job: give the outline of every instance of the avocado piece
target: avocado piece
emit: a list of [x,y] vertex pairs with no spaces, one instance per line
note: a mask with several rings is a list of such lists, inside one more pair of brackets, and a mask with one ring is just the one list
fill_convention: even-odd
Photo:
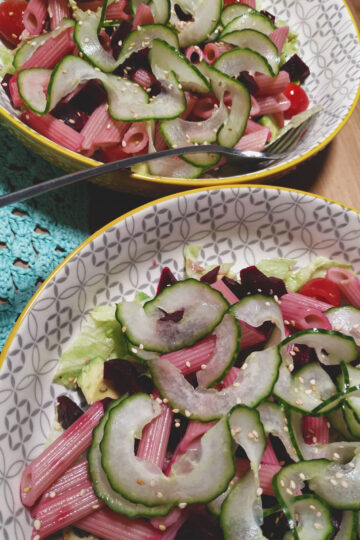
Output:
[[78,387],[80,388],[88,404],[91,404],[105,398],[117,399],[119,395],[115,390],[110,387],[107,382],[105,382],[103,377],[104,373],[104,366],[105,360],[99,356],[90,360],[82,369],[78,377],[77,382]]

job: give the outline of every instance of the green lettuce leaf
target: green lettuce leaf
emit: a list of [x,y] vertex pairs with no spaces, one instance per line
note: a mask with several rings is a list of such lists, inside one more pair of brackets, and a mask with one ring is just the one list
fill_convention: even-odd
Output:
[[2,78],[6,73],[14,74],[15,73],[15,69],[13,65],[13,52],[2,44],[0,44],[0,74]]
[[[218,265],[216,264],[211,265],[204,267],[201,266],[198,261],[198,257],[201,250],[201,246],[190,244],[185,247],[184,253],[185,263],[185,278],[189,278],[200,279],[200,278]],[[234,263],[221,263],[219,271],[219,276],[227,276],[233,279],[237,278],[231,269]]]
[[90,312],[88,319],[78,336],[70,346],[63,354],[59,362],[57,371],[54,378],[54,382],[62,385],[73,390],[76,385],[76,379],[87,362],[96,357],[100,357],[106,360],[120,357],[124,358],[127,354],[127,343],[120,325],[115,317],[115,306],[98,306]]
[[351,266],[348,264],[328,259],[325,257],[317,257],[310,263],[296,272],[292,271],[297,262],[290,259],[282,258],[266,259],[259,261],[256,265],[259,270],[269,277],[272,276],[282,279],[285,283],[287,290],[295,292],[299,290],[305,283],[311,279],[319,277],[325,277],[328,268],[335,267],[345,268],[351,270]]

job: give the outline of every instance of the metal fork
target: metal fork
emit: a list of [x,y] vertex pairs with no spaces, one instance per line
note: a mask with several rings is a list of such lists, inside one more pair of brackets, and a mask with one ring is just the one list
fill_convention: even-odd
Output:
[[294,126],[289,125],[289,129],[266,148],[266,152],[242,151],[232,148],[215,145],[190,146],[168,149],[153,153],[123,159],[72,173],[34,185],[0,197],[0,208],[10,204],[16,203],[84,180],[89,180],[95,177],[156,159],[186,154],[207,152],[216,153],[227,156],[232,162],[242,167],[242,173],[245,167],[249,170],[260,169],[270,164],[285,158],[307,131],[318,112],[314,110],[311,115],[306,117]]

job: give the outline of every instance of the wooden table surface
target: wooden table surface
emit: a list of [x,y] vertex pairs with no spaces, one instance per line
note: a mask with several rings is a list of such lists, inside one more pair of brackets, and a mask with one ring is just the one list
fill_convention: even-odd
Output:
[[[320,153],[300,166],[288,175],[269,183],[276,185],[308,191],[331,199],[360,211],[360,101],[356,107],[350,119],[330,144]],[[119,216],[123,213],[149,201],[149,199],[126,194],[116,193],[92,184],[91,188],[91,228],[92,232]],[[347,0],[347,2],[360,28],[360,0]]]

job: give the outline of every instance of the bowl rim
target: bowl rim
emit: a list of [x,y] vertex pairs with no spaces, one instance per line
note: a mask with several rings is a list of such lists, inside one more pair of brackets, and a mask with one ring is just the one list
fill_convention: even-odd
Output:
[[[268,179],[269,177],[280,176],[315,155],[327,146],[331,141],[342,129],[350,118],[360,98],[360,76],[359,78],[357,91],[352,104],[347,113],[336,129],[315,147],[300,156],[282,164],[275,166],[269,170],[252,172],[245,175],[216,178],[192,179],[164,177],[158,177],[147,174],[131,173],[132,178],[155,184],[164,184],[180,187],[182,189],[187,189],[210,186],[214,187],[219,185],[226,186],[235,182],[239,184],[246,184],[250,182]],[[14,116],[0,105],[0,116],[12,125],[16,130],[20,130],[24,135],[30,137],[33,141],[65,158],[69,158],[81,168],[93,168],[103,163],[70,150],[60,145],[41,135]],[[360,29],[350,8],[346,0],[340,0],[344,5],[347,10],[354,27],[357,37],[359,48],[360,46]]]
[[249,188],[254,189],[273,190],[304,195],[330,203],[335,204],[346,210],[349,210],[360,216],[360,211],[327,197],[302,190],[272,185],[252,184],[232,184],[226,185],[209,186],[180,192],[159,198],[139,206],[129,211],[108,223],[93,233],[67,256],[49,275],[30,299],[18,318],[8,337],[0,354],[0,372],[5,362],[8,352],[16,336],[21,325],[32,307],[47,286],[60,271],[69,262],[85,247],[109,229],[120,223],[129,217],[133,216],[139,212],[160,203],[185,196],[191,196],[192,194],[210,191],[237,189],[245,189]]

